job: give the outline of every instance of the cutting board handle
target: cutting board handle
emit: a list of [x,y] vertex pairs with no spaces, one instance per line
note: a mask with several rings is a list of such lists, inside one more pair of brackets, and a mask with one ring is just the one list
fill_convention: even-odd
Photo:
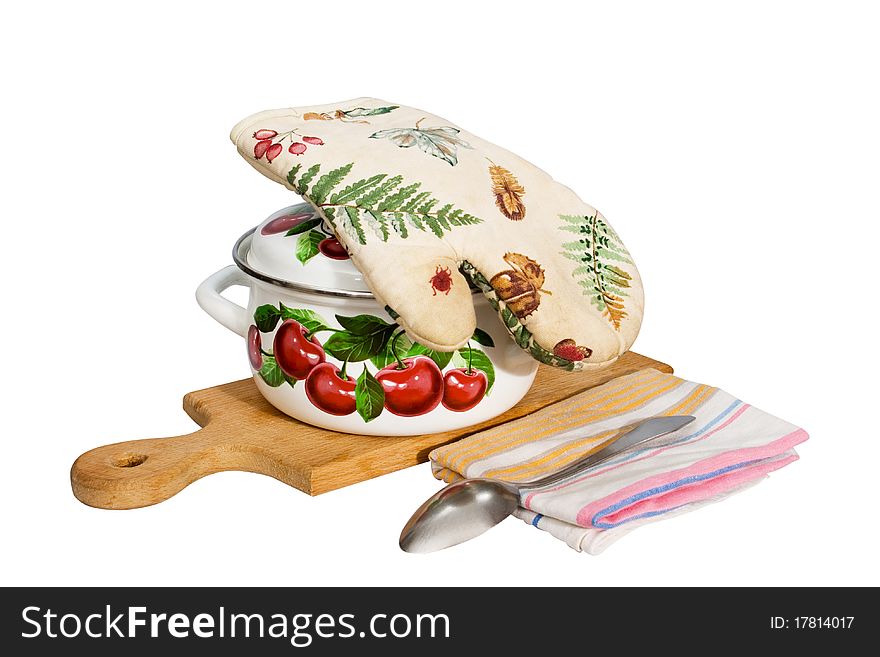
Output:
[[183,399],[183,409],[202,429],[188,435],[121,442],[93,449],[81,455],[73,464],[70,474],[74,496],[89,506],[107,509],[131,509],[151,505],[168,499],[199,478],[217,472],[231,470],[265,474],[313,496],[426,461],[430,450],[477,431],[525,416],[624,374],[649,368],[671,373],[670,366],[629,351],[607,370],[567,374],[542,365],[531,391],[515,406],[499,417],[477,426],[438,434],[390,438],[342,434],[310,426],[282,414],[265,400],[251,378],[189,393]]
[[181,436],[120,442],[95,448],[81,455],[73,464],[71,470],[71,484],[76,498],[90,506],[107,509],[130,509],[156,504],[169,498],[197,479],[224,469],[230,459],[223,456],[230,448],[215,440],[215,430],[209,425],[193,433]]

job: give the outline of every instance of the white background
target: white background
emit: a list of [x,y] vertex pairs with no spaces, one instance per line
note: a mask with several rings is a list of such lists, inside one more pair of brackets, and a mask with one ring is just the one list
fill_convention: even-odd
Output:
[[[873,3],[621,3],[409,2],[307,3],[21,3],[4,9],[0,38],[4,99],[2,103],[3,340],[0,582],[4,584],[213,585],[470,584],[637,585],[879,584],[877,561],[878,395],[877,226],[880,219],[879,13]],[[799,461],[728,502],[637,530],[597,558],[583,555],[514,519],[469,544],[430,556],[405,555],[396,547],[399,530],[414,508],[439,487],[426,464],[313,499],[268,477],[229,472],[202,479],[162,505],[114,513],[88,508],[72,497],[67,473],[77,454],[110,441],[186,433],[195,427],[179,407],[183,393],[247,376],[243,344],[197,308],[192,292],[203,278],[230,262],[230,247],[241,233],[295,198],[245,165],[226,136],[235,121],[260,109],[345,100],[365,94],[428,109],[532,160],[604,212],[626,241],[645,279],[648,307],[636,350],[671,363],[683,377],[716,385],[810,431]]]

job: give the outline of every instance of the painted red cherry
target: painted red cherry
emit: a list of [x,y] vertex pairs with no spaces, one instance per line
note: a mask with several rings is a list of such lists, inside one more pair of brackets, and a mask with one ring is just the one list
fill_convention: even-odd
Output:
[[282,152],[283,148],[281,144],[273,144],[267,149],[266,153],[266,157],[269,163],[270,163]]
[[307,337],[307,331],[300,323],[292,319],[288,319],[281,324],[276,333],[273,344],[275,358],[281,370],[289,376],[299,380],[305,379],[309,373],[316,365],[325,362],[326,358],[324,350],[316,336]]
[[356,383],[355,379],[348,375],[344,380],[338,367],[328,362],[324,362],[315,366],[309,373],[305,382],[305,390],[307,397],[314,406],[329,414],[339,416],[349,415],[355,411],[356,407],[355,391]]
[[261,129],[253,133],[253,137],[258,140],[270,140],[277,136],[277,131],[269,129]]
[[254,149],[254,157],[258,159],[262,158],[266,153],[269,148],[272,144],[271,140],[267,139],[265,140],[259,141],[255,144]]
[[442,400],[443,406],[451,411],[460,412],[467,411],[475,407],[484,398],[488,385],[488,380],[485,373],[473,367],[469,372],[466,368],[455,368],[445,373],[444,380],[444,390]]
[[434,361],[424,355],[403,359],[404,368],[399,370],[396,362],[389,365],[379,371],[375,377],[383,387],[385,395],[384,407],[393,414],[405,417],[418,416],[429,412],[438,406],[443,396],[443,379],[441,371]]
[[248,354],[251,365],[253,369],[258,371],[262,368],[263,362],[261,337],[259,329],[255,325],[251,325],[248,330],[247,339]]
[[298,225],[306,221],[313,219],[314,215],[309,212],[279,216],[264,225],[259,232],[263,235],[270,235],[285,232]]
[[303,141],[309,144],[316,145],[325,145],[322,139],[317,137],[307,136],[302,137]]
[[350,256],[340,242],[334,237],[330,237],[325,239],[318,244],[319,251],[325,256],[335,260],[344,260],[349,259]]
[[290,145],[288,149],[291,154],[300,155],[306,151],[308,147],[303,143],[299,142],[295,142]]

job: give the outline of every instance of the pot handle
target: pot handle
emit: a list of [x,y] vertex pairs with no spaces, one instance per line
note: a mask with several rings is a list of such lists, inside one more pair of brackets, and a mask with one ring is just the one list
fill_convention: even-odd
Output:
[[250,288],[251,283],[247,276],[235,265],[230,265],[210,276],[197,287],[196,294],[196,299],[201,308],[209,315],[226,328],[245,338],[251,322],[247,309],[223,297],[221,293],[229,287],[237,285]]

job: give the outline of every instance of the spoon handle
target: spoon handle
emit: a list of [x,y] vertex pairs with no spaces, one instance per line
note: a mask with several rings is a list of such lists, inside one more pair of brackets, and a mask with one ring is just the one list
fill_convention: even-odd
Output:
[[586,456],[576,460],[560,470],[538,479],[524,482],[510,482],[521,491],[549,486],[563,480],[577,473],[605,462],[623,453],[684,427],[695,419],[693,416],[665,416],[649,418],[623,428],[617,437],[608,440],[602,448]]

